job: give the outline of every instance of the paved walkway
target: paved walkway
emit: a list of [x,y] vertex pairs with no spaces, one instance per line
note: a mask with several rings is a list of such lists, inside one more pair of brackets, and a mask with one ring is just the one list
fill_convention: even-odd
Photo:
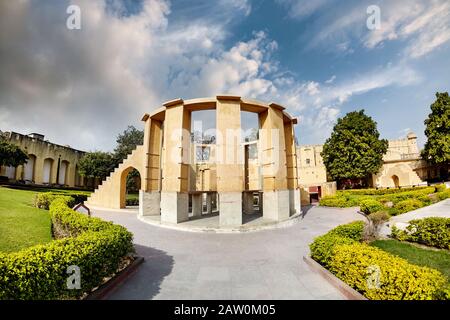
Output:
[[300,222],[287,228],[235,234],[203,233],[186,232],[153,226],[140,221],[133,212],[116,212],[95,210],[93,215],[126,226],[134,235],[134,241],[138,254],[144,257],[146,261],[139,268],[137,272],[108,297],[112,299],[286,299],[345,299],[338,291],[320,276],[312,272],[301,258],[309,253],[308,244],[317,236],[326,232],[337,225],[364,218],[356,213],[356,209],[314,208],[303,208],[304,212]]

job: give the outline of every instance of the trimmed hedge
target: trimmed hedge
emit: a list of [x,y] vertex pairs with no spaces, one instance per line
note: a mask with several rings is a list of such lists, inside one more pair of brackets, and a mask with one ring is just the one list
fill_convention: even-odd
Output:
[[[39,245],[16,252],[5,254],[0,252],[0,299],[73,299],[79,298],[101,284],[105,278],[113,275],[119,268],[124,259],[133,251],[132,234],[121,226],[95,218],[90,218],[69,208],[68,204],[71,200],[66,197],[58,197],[50,204],[50,210],[53,230],[56,238],[61,238],[44,245]],[[71,264],[79,267],[81,271],[81,289],[67,289],[67,280],[69,276],[67,269]]]
[[355,243],[362,240],[365,225],[363,221],[355,221],[344,225],[341,225],[333,229],[326,234],[319,237],[315,239],[313,243],[310,244],[311,255],[313,259],[317,261],[326,267],[327,267],[330,260],[332,256],[332,251],[335,245],[340,244],[348,244]]
[[380,202],[374,199],[368,199],[366,200],[362,200],[360,203],[360,211],[361,211],[366,214],[370,214],[385,209],[385,206]]
[[406,230],[400,230],[394,226],[392,229],[392,237],[393,237],[401,241],[407,241],[420,243],[426,245],[450,250],[450,218],[436,217],[430,217],[428,218],[412,220],[406,228]]
[[396,209],[396,213],[398,214],[405,213],[410,211],[415,210],[424,206],[424,203],[417,199],[407,199],[401,201],[396,204],[395,204],[394,208]]
[[68,206],[71,207],[79,203],[83,203],[87,200],[88,196],[84,194],[75,193],[71,194],[67,194],[61,195],[60,193],[50,192],[47,192],[43,193],[39,193],[35,195],[34,202],[34,206],[42,209],[49,210],[50,204],[57,198],[63,198],[70,199],[72,200],[68,202]]
[[364,230],[365,224],[363,221],[355,221],[350,223],[338,226],[328,232],[328,234],[349,238],[356,241],[362,241],[363,237]]
[[[402,299],[409,300],[448,299],[448,291],[446,287],[447,279],[438,271],[430,268],[413,265],[403,259],[381,250],[360,242],[362,237],[364,226],[363,222],[359,221],[337,227],[326,234],[316,238],[310,245],[311,257],[353,288],[363,294],[369,299],[390,300]],[[379,272],[379,283],[370,281],[374,270]],[[373,284],[377,286],[369,286]]]
[[422,186],[420,187],[402,188],[380,189],[359,189],[345,190],[339,191],[343,194],[354,195],[386,195],[391,194],[400,193],[408,191],[414,191],[421,190],[427,188],[426,186]]
[[[360,243],[353,243],[351,244],[340,244],[334,247],[332,257],[329,263],[329,270],[339,278],[361,293],[369,299],[378,300],[427,300],[443,298],[446,282],[446,278],[439,271],[426,267],[422,267],[411,264],[405,260],[377,248]],[[379,271],[379,284],[376,283],[377,275],[372,273]],[[375,280],[371,282],[371,278]],[[374,278],[370,275],[373,274]]]

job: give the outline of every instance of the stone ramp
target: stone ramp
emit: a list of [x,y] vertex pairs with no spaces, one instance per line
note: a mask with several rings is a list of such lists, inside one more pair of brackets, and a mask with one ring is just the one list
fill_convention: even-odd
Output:
[[86,204],[89,206],[117,209],[124,208],[125,204],[126,178],[129,172],[133,169],[137,169],[141,175],[142,183],[144,182],[144,178],[143,174],[145,166],[144,167],[143,159],[145,159],[143,146],[138,146],[106,179],[102,182],[91,196],[87,200]]

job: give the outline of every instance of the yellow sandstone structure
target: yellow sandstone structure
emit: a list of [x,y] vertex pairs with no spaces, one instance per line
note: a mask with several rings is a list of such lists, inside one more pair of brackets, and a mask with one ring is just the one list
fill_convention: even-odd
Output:
[[[261,211],[264,220],[283,221],[300,212],[300,194],[298,182],[296,146],[294,136],[294,126],[298,121],[289,115],[282,106],[275,103],[269,104],[236,96],[222,95],[211,98],[203,98],[188,100],[177,99],[167,102],[150,114],[145,114],[142,119],[145,123],[144,144],[136,148],[133,152],[102,184],[88,200],[88,205],[118,209],[125,207],[125,188],[127,173],[134,168],[138,170],[141,176],[141,188],[139,196],[139,215],[144,216],[160,216],[161,223],[176,224],[204,214],[204,204],[206,200],[206,214],[218,209],[220,227],[238,226],[243,224],[243,213]],[[191,125],[192,113],[202,110],[215,110],[216,118],[215,143],[194,143],[191,138]],[[256,141],[244,141],[241,123],[241,112],[251,112],[258,115],[259,123],[259,133]]]
[[29,158],[26,164],[16,167],[18,168],[1,166],[0,169],[0,176],[7,177],[10,181],[15,182],[21,181],[28,184],[49,185],[55,185],[71,187],[81,187],[94,186],[92,179],[86,179],[80,176],[78,172],[78,162],[85,152],[71,148],[72,147],[58,145],[44,140],[44,135],[34,133],[27,135],[11,132],[6,132],[6,140],[11,143],[19,146],[22,150],[28,154]]

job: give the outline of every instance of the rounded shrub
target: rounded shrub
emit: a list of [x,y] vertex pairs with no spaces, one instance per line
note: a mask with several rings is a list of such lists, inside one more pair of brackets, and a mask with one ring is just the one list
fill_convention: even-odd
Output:
[[374,199],[368,199],[360,201],[360,211],[366,214],[370,214],[384,209],[385,208],[383,204],[380,202]]
[[436,217],[428,217],[428,218],[412,220],[406,228],[406,230],[400,230],[396,228],[392,230],[392,237],[393,237],[401,241],[407,241],[420,243],[426,245],[450,250],[450,218]]
[[411,264],[403,259],[388,253],[380,249],[365,244],[357,243],[350,244],[339,244],[334,247],[332,251],[332,257],[328,259],[329,270],[339,278],[369,299],[380,300],[429,300],[442,298],[446,284],[446,278],[439,271],[426,267],[422,267]]
[[398,213],[399,214],[407,212],[423,207],[424,205],[420,200],[416,199],[412,198],[414,199],[408,199],[397,202],[394,207],[397,211]]
[[365,224],[363,221],[355,221],[350,223],[342,225],[336,227],[327,233],[330,234],[335,235],[347,238],[349,238],[356,241],[361,241],[363,237],[364,230]]
[[310,245],[311,256],[314,260],[318,262],[326,268],[329,268],[329,263],[333,255],[333,251],[334,247],[338,244],[351,244],[355,242],[355,240],[348,238],[343,237],[335,234],[328,234],[330,233],[317,237]]
[[322,198],[321,198],[319,202],[319,204],[322,206],[335,207],[347,207],[347,201],[345,197],[339,196],[326,196]]

